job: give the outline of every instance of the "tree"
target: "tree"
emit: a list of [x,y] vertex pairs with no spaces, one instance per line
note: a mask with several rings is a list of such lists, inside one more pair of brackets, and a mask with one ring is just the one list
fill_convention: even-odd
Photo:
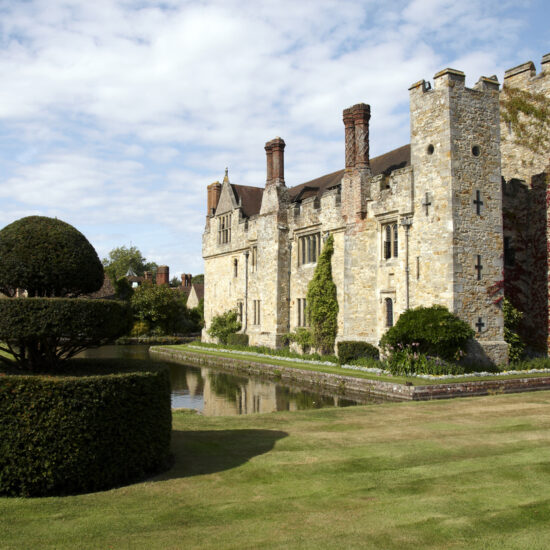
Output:
[[[120,302],[77,298],[82,294],[94,292],[100,288],[104,279],[102,266],[94,249],[84,236],[69,224],[56,219],[34,216],[18,220],[0,231],[0,288],[9,298],[0,301],[0,351],[6,352],[14,359],[0,355],[0,360],[19,369],[33,372],[51,369],[88,347],[94,347],[108,343],[129,330],[131,319],[128,308]],[[26,290],[29,297],[23,298],[14,297],[16,289]]]
[[175,276],[173,277],[172,277],[169,283],[169,286],[173,288],[176,288],[181,286],[182,284],[182,280]]
[[333,236],[329,235],[325,243],[317,264],[313,277],[308,286],[306,298],[308,315],[311,327],[312,339],[312,344],[322,354],[332,353],[337,332],[337,318],[339,309],[337,298],[337,290],[332,278],[331,259],[334,252],[334,245]]
[[193,284],[204,284],[204,274],[199,274],[192,277],[191,282]]
[[154,262],[148,262],[142,255],[138,248],[134,246],[128,247],[122,246],[113,249],[109,253],[108,258],[104,258],[102,261],[105,271],[112,281],[116,281],[127,274],[130,268],[137,276],[143,276],[145,271],[149,271],[156,272],[158,265]]
[[146,282],[135,290],[130,300],[134,316],[139,321],[146,321],[152,329],[164,334],[193,332],[198,327],[195,318],[186,307],[184,295],[165,285],[156,285]]

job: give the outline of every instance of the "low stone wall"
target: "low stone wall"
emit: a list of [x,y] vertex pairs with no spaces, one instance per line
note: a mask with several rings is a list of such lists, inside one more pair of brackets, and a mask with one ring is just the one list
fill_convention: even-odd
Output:
[[184,350],[176,350],[163,347],[152,347],[149,351],[152,357],[156,359],[239,372],[255,376],[266,377],[286,383],[294,383],[304,387],[319,391],[331,390],[341,395],[362,397],[369,396],[401,401],[441,399],[457,397],[477,396],[501,393],[512,393],[528,391],[550,390],[550,376],[543,376],[508,379],[498,379],[486,381],[457,382],[417,386],[359,378],[349,375],[334,374],[260,363],[241,358],[227,358]]

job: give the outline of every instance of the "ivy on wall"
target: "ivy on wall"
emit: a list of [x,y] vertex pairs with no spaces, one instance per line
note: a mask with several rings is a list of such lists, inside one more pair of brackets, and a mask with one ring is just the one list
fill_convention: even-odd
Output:
[[502,120],[509,124],[514,134],[516,143],[537,154],[544,154],[550,147],[550,99],[543,94],[506,86],[502,90],[500,98],[500,110]]
[[329,354],[333,352],[337,331],[338,304],[336,287],[332,277],[331,259],[334,252],[334,240],[331,234],[325,243],[317,264],[313,277],[308,286],[307,298],[309,320],[311,326],[312,344],[321,354]]

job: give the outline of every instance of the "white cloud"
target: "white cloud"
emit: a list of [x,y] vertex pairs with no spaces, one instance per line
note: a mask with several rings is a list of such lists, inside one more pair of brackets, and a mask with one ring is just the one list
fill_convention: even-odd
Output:
[[205,186],[222,176],[227,165],[233,182],[262,185],[265,180],[263,143],[279,134],[287,143],[287,184],[294,184],[343,167],[342,109],[361,100],[372,104],[371,153],[379,154],[408,141],[408,85],[422,78],[430,79],[438,69],[451,65],[466,72],[469,83],[525,60],[516,58],[519,43],[525,48],[526,33],[517,31],[524,22],[524,7],[481,0],[461,4],[450,0],[402,0],[385,3],[357,0],[277,1],[207,0],[200,2],[176,0],[134,2],[110,0],[39,0],[3,2],[0,26],[0,72],[5,76],[0,92],[0,134],[2,138],[0,196],[9,207],[1,219],[7,222],[26,213],[42,213],[77,222],[102,238],[98,243],[102,250],[133,241],[148,256],[161,258],[175,269],[189,271],[189,264],[200,267],[200,236],[204,222]]

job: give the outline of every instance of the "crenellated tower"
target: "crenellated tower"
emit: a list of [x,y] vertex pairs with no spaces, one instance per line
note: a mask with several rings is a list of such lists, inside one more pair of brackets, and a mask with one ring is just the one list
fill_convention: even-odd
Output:
[[411,162],[414,169],[415,213],[412,234],[412,245],[418,252],[422,271],[430,275],[418,279],[414,291],[414,305],[427,305],[436,302],[446,306],[470,324],[476,333],[476,344],[471,351],[481,359],[486,355],[498,364],[507,361],[507,346],[503,339],[503,318],[499,293],[494,291],[503,277],[503,251],[499,115],[499,84],[495,77],[489,78],[482,77],[472,89],[465,87],[465,75],[460,71],[446,69],[434,75],[434,89],[423,80],[410,87],[411,115]]

